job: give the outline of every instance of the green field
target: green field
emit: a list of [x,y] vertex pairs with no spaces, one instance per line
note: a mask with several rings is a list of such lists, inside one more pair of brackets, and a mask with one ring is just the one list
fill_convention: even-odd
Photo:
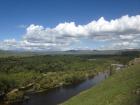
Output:
[[123,70],[124,71],[119,71],[119,72],[113,75],[101,83],[90,89],[81,93],[78,95],[72,98],[63,104],[64,105],[140,105],[140,65],[136,65],[132,66]]

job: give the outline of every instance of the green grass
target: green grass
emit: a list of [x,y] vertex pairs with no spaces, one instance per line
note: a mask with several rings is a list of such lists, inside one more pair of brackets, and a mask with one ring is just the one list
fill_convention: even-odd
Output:
[[[134,65],[119,72],[113,75],[101,83],[90,89],[83,92],[76,96],[75,96],[69,100],[62,104],[65,105],[140,105],[140,65]],[[139,89],[139,94],[137,93],[136,95],[136,91],[138,91]]]

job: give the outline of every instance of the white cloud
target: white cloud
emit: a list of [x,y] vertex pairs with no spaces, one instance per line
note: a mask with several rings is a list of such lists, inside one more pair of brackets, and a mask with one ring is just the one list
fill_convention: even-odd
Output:
[[120,39],[133,39],[135,37],[132,35],[120,35]]
[[[14,40],[16,39],[6,40],[0,42],[0,48],[2,49],[6,48],[7,49],[18,49],[37,50],[63,50],[73,47],[71,46],[80,41],[81,41],[81,38],[97,40],[98,41],[106,41],[107,43],[111,43],[110,49],[121,48],[127,48],[132,47],[134,48],[139,46],[140,44],[140,15],[132,16],[125,15],[120,18],[108,21],[103,18],[105,17],[102,17],[96,21],[97,20],[94,20],[91,22],[85,25],[77,25],[73,22],[67,22],[58,24],[56,27],[52,28],[46,28],[42,26],[32,24],[26,28],[26,32],[22,39],[19,41]],[[82,46],[78,46],[77,48],[80,47],[84,47]],[[92,43],[95,45],[96,45],[96,43]],[[1,45],[4,44],[4,46]]]
[[16,40],[14,39],[5,39],[7,40],[2,40],[4,41],[0,42],[0,49],[8,50],[15,49],[15,48],[17,44]]

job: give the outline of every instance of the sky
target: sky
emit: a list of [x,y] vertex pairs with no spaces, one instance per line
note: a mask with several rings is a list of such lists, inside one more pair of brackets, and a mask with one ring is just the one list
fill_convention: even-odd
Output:
[[140,48],[140,0],[0,0],[0,50],[15,50],[38,51],[54,51],[59,50],[63,51],[68,50],[108,50],[129,49],[133,49]]

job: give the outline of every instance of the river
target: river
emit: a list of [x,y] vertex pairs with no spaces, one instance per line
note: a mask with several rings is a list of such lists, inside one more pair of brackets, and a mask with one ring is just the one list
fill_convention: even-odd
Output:
[[29,95],[30,99],[31,100],[26,101],[26,102],[14,104],[15,105],[57,105],[64,102],[65,101],[76,95],[81,92],[90,88],[101,82],[101,81],[106,79],[109,75],[109,73],[107,72],[100,72],[102,73],[98,73],[98,75],[97,75],[93,78],[88,79],[78,84],[73,85],[65,87],[62,87],[56,88],[46,92],[37,93],[31,94]]

